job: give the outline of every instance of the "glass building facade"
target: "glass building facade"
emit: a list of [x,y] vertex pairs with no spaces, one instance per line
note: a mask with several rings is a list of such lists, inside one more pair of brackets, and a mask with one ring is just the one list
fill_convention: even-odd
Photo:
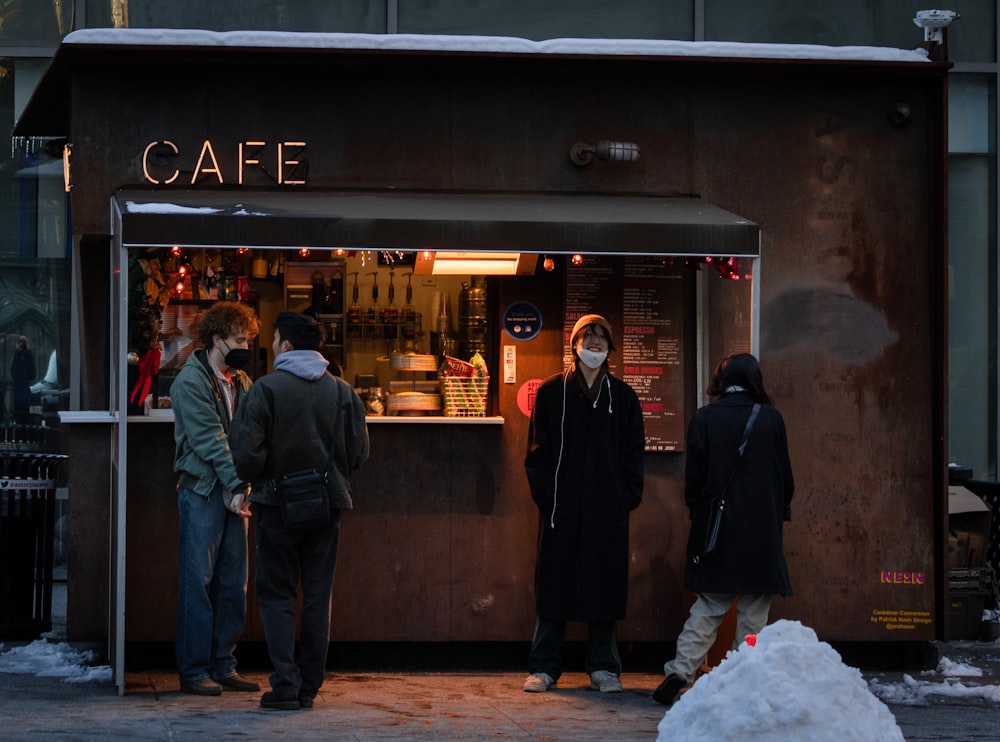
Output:
[[[673,39],[677,40],[914,47],[923,36],[912,20],[929,4],[907,0],[800,0],[794,4],[781,0],[275,0],[12,0],[0,4],[0,112],[12,126],[60,39],[74,28],[197,28],[218,31],[242,30],[514,36],[535,40],[564,37]],[[973,470],[975,478],[996,480],[998,451],[997,356],[998,352],[997,169],[998,12],[996,0],[956,0],[943,6],[961,15],[948,29],[948,57],[954,64],[949,87],[949,461]],[[71,408],[73,391],[69,373],[72,237],[68,229],[68,200],[62,187],[61,143],[54,141],[13,142],[8,154],[0,152],[0,379],[5,420],[11,420],[10,363],[18,336],[25,335],[36,351],[38,403]]]

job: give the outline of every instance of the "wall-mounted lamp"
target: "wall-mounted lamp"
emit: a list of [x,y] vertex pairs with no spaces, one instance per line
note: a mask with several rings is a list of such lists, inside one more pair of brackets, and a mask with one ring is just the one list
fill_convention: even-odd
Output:
[[310,254],[310,249],[305,247],[298,249],[298,251],[299,255],[304,258],[308,257]]
[[949,10],[921,10],[916,12],[913,22],[917,26],[924,29],[924,42],[943,43],[944,37],[942,29],[947,28],[952,22],[960,17],[959,13]]
[[525,253],[487,252],[466,252],[428,251],[418,252],[414,266],[414,275],[522,275],[534,273],[538,255]]
[[633,162],[639,159],[639,146],[631,142],[601,140],[593,145],[582,142],[577,142],[570,148],[569,155],[572,162],[578,166],[589,165],[596,158],[603,161],[616,162]]
[[583,261],[583,256],[580,254],[574,254],[571,258],[572,264],[576,266],[582,265]]
[[555,266],[554,261],[551,257],[545,256],[543,262],[543,267],[545,271],[549,272],[553,271]]

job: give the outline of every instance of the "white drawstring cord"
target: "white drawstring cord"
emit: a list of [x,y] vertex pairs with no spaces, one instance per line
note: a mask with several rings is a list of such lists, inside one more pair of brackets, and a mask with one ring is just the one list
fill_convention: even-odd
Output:
[[560,425],[560,442],[554,478],[553,501],[552,509],[550,517],[550,526],[553,530],[555,527],[554,519],[557,505],[558,481],[558,475],[561,464],[563,451],[564,433],[564,426],[566,405],[567,381],[570,369],[567,369],[564,374],[563,380],[562,409]]
[[[558,475],[561,464],[563,449],[567,386],[567,380],[570,373],[568,368],[564,374],[563,382],[562,408],[560,426],[560,442],[554,479],[553,500],[553,504],[550,519],[550,527],[554,529],[555,527],[554,519],[557,505],[558,481]],[[613,407],[610,381],[606,373],[604,379],[609,393],[608,414],[613,414]],[[599,385],[599,390],[597,398],[593,401],[593,408],[596,409],[601,390]]]
[[[607,374],[604,375],[604,380],[609,392],[608,414],[612,414],[613,411],[612,406],[612,399],[610,383],[609,379]],[[593,403],[591,408],[596,409],[601,393],[601,389],[599,385],[598,394]]]

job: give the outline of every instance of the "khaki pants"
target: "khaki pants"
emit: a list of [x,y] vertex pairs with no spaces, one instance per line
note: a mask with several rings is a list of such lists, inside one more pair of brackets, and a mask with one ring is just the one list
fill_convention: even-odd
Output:
[[738,648],[748,634],[757,633],[766,625],[771,601],[771,595],[737,595],[708,593],[698,595],[677,641],[676,658],[664,664],[664,671],[667,676],[674,674],[690,683],[715,640],[719,628],[734,601],[737,600],[737,625],[733,648]]

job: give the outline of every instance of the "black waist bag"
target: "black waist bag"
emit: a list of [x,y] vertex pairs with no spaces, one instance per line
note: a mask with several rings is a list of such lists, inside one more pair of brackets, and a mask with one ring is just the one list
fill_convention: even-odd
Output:
[[274,486],[284,524],[290,529],[313,529],[322,528],[329,525],[331,521],[330,504],[326,477],[311,469],[289,473],[276,482]]

